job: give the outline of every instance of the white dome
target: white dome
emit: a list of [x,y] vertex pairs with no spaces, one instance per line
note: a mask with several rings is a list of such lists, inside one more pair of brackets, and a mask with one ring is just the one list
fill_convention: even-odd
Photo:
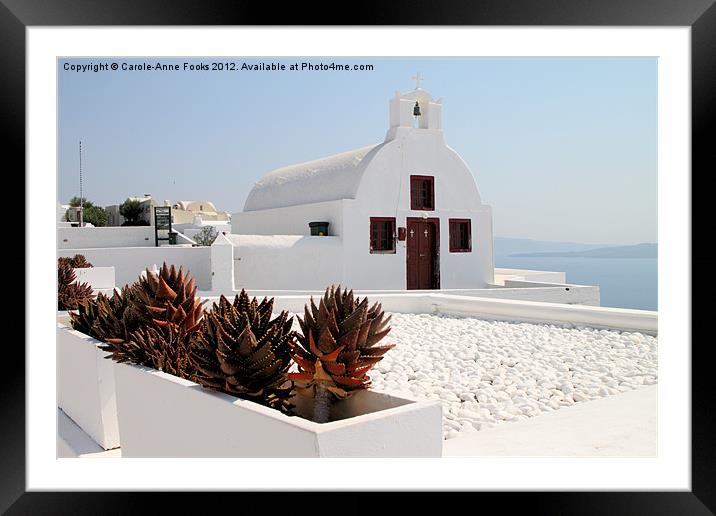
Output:
[[268,173],[259,180],[249,194],[244,206],[244,211],[252,211],[351,198],[355,197],[367,163],[375,152],[385,144],[377,144],[364,147],[315,160],[280,168]]

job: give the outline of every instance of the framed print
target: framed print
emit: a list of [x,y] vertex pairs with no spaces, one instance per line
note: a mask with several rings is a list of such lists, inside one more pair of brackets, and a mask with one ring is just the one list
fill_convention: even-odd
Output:
[[131,509],[134,495],[112,491],[309,491],[345,491],[352,504],[372,490],[418,491],[517,491],[525,509],[541,513],[708,514],[715,510],[713,425],[706,339],[694,339],[709,304],[692,300],[693,237],[694,209],[705,205],[691,181],[706,174],[715,91],[716,8],[711,1],[613,2],[568,6],[533,2],[375,6],[376,15],[361,7],[347,23],[299,15],[293,7],[271,13],[246,4],[81,3],[3,0],[0,10],[6,151],[26,173],[26,353],[14,350],[4,379],[0,508],[11,514],[49,512],[62,504],[76,513]]

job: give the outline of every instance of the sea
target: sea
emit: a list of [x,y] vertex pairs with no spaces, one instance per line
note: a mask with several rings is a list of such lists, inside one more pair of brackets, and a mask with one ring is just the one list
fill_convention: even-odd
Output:
[[658,275],[657,258],[594,258],[572,257],[531,257],[495,256],[495,267],[514,268],[565,272],[567,283],[600,286],[600,306],[651,310],[658,311]]

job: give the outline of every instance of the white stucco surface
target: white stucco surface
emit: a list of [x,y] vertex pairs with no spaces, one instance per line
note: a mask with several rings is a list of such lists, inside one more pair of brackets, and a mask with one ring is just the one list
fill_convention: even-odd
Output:
[[563,284],[567,283],[566,272],[532,270],[503,268],[495,268],[494,273],[494,282],[499,285],[503,285],[505,281],[518,280],[527,281],[556,283]]
[[[636,390],[568,407],[527,420],[504,425],[455,439],[443,441],[443,457],[450,457],[636,457],[654,457],[657,453],[657,386],[647,386]],[[58,457],[105,458],[121,458],[121,449],[104,451],[58,408]]]
[[75,268],[74,270],[76,277],[75,283],[86,283],[90,285],[94,291],[113,289],[115,286],[115,268],[112,266],[92,266],[94,267],[82,268]]
[[233,216],[231,233],[246,235],[254,234],[259,235],[310,235],[310,228],[308,222],[313,221],[329,222],[329,235],[336,236],[342,235],[343,229],[344,200],[338,200],[261,210],[241,212],[240,216]]
[[[195,383],[148,368],[115,363],[118,412],[123,457],[435,457],[439,457],[443,451],[440,430],[441,404],[431,401],[417,401],[409,397],[362,391],[344,402],[343,418],[320,424],[297,416],[291,417],[259,404],[207,389]],[[341,410],[335,405],[333,415],[341,417]]]
[[113,363],[107,359],[108,353],[98,348],[101,343],[95,339],[74,330],[62,323],[57,322],[57,405],[100,446],[106,450],[120,446],[117,416]]
[[71,257],[77,254],[83,254],[94,266],[114,266],[116,286],[121,287],[133,283],[138,279],[139,273],[155,264],[160,267],[163,262],[177,266],[182,266],[195,277],[199,290],[211,290],[211,247],[199,247],[163,246],[160,247],[121,247],[70,249],[59,249],[57,256]]
[[135,226],[133,227],[83,227],[57,228],[57,249],[73,249],[115,247],[147,247],[155,245],[154,226]]
[[342,281],[344,276],[343,259],[343,249],[340,237],[318,237],[291,235],[227,235],[233,245],[234,277],[235,288],[259,288],[266,286],[273,288],[306,289],[313,288],[317,285],[328,285]]

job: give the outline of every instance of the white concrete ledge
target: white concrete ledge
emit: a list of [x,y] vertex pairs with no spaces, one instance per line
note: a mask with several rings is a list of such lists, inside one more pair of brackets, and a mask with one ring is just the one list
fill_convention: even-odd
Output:
[[[383,293],[375,291],[355,291],[358,296],[368,295],[371,301],[380,301],[385,311],[401,313],[426,313],[456,315],[493,320],[553,324],[570,324],[605,329],[640,332],[652,335],[658,334],[658,312],[641,310],[604,307],[503,299],[496,299],[438,293]],[[292,295],[278,295],[269,291],[249,291],[249,295],[260,297],[274,297],[275,301],[274,310],[288,310],[301,315],[312,294],[316,300],[324,293]],[[203,298],[208,300],[207,309],[219,298],[214,296]]]
[[520,280],[540,282],[545,282],[562,284],[566,283],[566,272],[532,270],[528,269],[520,269],[504,268],[494,267],[494,277],[495,283],[500,284],[507,280]]
[[438,294],[431,294],[429,298],[435,313],[472,316],[497,320],[560,324],[567,323],[598,328],[642,332],[654,335],[658,333],[658,312],[641,310],[577,305],[566,305],[559,303],[551,303],[497,299],[471,298]]

